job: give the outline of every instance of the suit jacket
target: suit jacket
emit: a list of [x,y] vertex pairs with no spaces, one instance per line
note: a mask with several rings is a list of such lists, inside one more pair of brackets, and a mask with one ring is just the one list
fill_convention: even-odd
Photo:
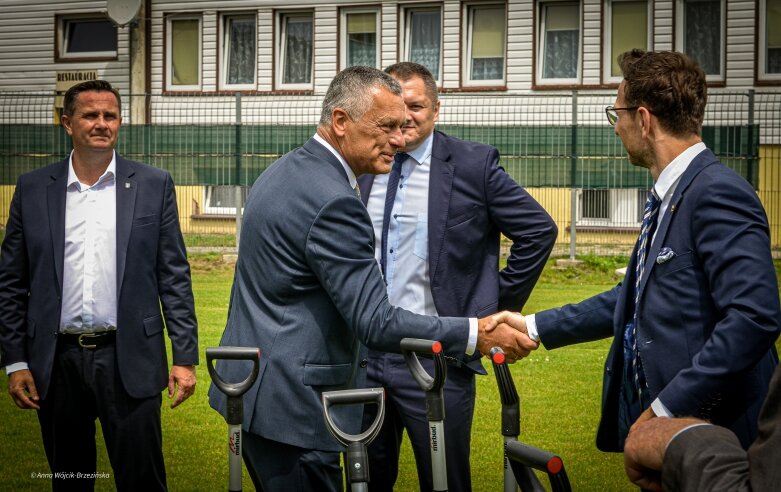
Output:
[[[755,192],[743,178],[719,163],[707,148],[695,158],[680,179],[648,253],[637,310],[637,342],[651,399],[659,398],[676,417],[690,415],[709,419],[734,431],[746,447],[755,438],[758,414],[778,358],[773,345],[781,329],[778,287],[771,255],[767,218]],[[579,303],[537,313],[536,320],[541,339],[546,349],[613,336],[614,340],[605,363],[601,418],[596,443],[601,450],[614,451],[624,449],[618,435],[618,403],[623,367],[622,337],[624,328],[632,314],[635,275],[628,273],[626,280],[611,290]],[[635,256],[633,252],[627,272],[635,272]],[[673,256],[660,255],[661,248],[669,248]]]
[[770,389],[761,411],[759,419],[759,435],[746,453],[734,434],[723,428],[715,426],[703,426],[690,429],[680,434],[671,441],[665,453],[662,475],[664,489],[674,491],[764,491],[777,490],[781,481],[781,400],[781,368],[777,368],[770,384]]
[[[369,214],[349,184],[346,173],[334,155],[312,138],[302,147],[288,153],[262,173],[253,186],[247,200],[228,320],[220,345],[260,347],[261,355],[259,380],[244,397],[244,429],[272,440],[308,449],[340,452],[342,448],[326,429],[320,395],[324,391],[357,387],[365,378],[365,370],[357,364],[361,345],[387,352],[400,352],[400,339],[414,336],[440,340],[447,355],[464,358],[469,331],[468,320],[420,316],[389,305],[384,283],[374,255],[374,234]],[[245,379],[247,369],[240,364],[218,361],[217,369],[228,382]],[[358,433],[362,409],[352,405],[338,419],[343,430]],[[210,389],[210,405],[225,415],[225,397],[213,385]]]
[[[174,365],[198,364],[197,329],[189,267],[179,224],[173,181],[168,173],[116,155],[117,323],[117,362],[122,382],[129,395],[136,398],[146,398],[159,393],[167,385],[168,371],[163,331],[165,326],[171,340]],[[23,175],[17,181],[0,258],[0,337],[6,365],[26,361],[33,375],[40,397],[45,398],[48,391],[60,323],[63,274],[66,194],[69,160],[65,160]]]
[[[430,286],[437,313],[441,316],[483,317],[501,310],[521,311],[544,267],[557,236],[557,227],[546,211],[499,166],[499,153],[495,147],[462,140],[434,131],[428,199],[428,249]],[[498,271],[500,234],[510,238],[512,244],[506,267]],[[374,175],[363,175],[358,180],[364,204],[368,199],[374,179]],[[473,371],[485,374],[481,361],[477,359],[468,364]]]

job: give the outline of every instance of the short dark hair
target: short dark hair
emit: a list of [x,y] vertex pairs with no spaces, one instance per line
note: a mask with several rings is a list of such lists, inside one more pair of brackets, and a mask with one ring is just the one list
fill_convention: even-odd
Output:
[[366,111],[370,109],[373,98],[373,89],[378,87],[384,88],[396,95],[401,95],[401,88],[397,81],[387,74],[375,68],[363,66],[353,66],[339,72],[331,82],[323,100],[321,110],[320,125],[327,125],[331,123],[333,110],[338,107],[342,109],[353,119],[360,119]]
[[68,89],[64,97],[63,114],[71,117],[75,111],[76,101],[80,93],[90,91],[96,91],[100,92],[105,91],[112,92],[116,98],[118,106],[121,112],[121,100],[119,92],[108,82],[104,80],[92,80],[81,82]]
[[682,136],[695,134],[700,136],[707,99],[707,85],[704,71],[693,59],[682,53],[670,51],[653,52],[634,49],[619,55],[618,61],[624,76],[625,84],[624,94],[626,107],[643,106],[650,110],[658,119],[663,129],[676,136]]
[[420,64],[412,62],[401,62],[388,66],[384,71],[400,80],[405,82],[416,76],[422,79],[426,88],[427,94],[432,103],[436,103],[438,99],[438,91],[436,82],[430,70],[424,66]]

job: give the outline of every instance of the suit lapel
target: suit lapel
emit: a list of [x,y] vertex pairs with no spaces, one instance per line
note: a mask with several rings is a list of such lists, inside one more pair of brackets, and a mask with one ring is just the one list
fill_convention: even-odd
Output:
[[370,194],[372,188],[375,175],[369,174],[365,174],[357,178],[358,185],[359,187],[361,200],[366,207]]
[[680,179],[666,211],[660,223],[658,224],[653,243],[649,249],[647,254],[644,272],[639,287],[641,297],[653,269],[656,264],[656,259],[663,245],[671,223],[677,211],[681,205],[681,201],[686,190],[698,174],[709,165],[717,162],[716,158],[708,148],[697,156],[682,175]]
[[430,176],[428,199],[428,244],[429,274],[432,284],[435,277],[439,256],[444,238],[444,233],[448,216],[454,173],[454,164],[451,160],[451,155],[444,141],[444,136],[439,132],[435,132],[432,148]]
[[131,163],[117,154],[116,199],[116,215],[117,275],[117,293],[120,293],[125,269],[127,252],[132,223],[137,192],[137,182],[130,178],[136,173]]
[[54,257],[55,272],[58,285],[58,291],[62,291],[64,252],[65,222],[67,181],[69,165],[69,160],[67,159],[59,164],[51,176],[52,181],[47,188],[47,214],[52,242],[52,250]]

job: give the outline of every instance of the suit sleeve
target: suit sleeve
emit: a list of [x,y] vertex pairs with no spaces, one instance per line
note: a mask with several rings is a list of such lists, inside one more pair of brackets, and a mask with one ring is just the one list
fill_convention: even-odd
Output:
[[171,341],[174,365],[194,365],[198,363],[197,324],[192,290],[190,270],[185,247],[179,223],[174,186],[170,175],[166,175],[163,209],[161,221],[157,265],[159,295],[169,337]]
[[597,340],[613,336],[613,318],[621,287],[620,283],[612,289],[587,299],[577,304],[571,304],[535,313],[535,319],[541,341],[547,350],[579,343]]
[[489,210],[490,218],[502,234],[511,240],[512,244],[506,267],[499,273],[499,310],[521,311],[529,297],[544,267],[554,245],[558,232],[555,222],[537,201],[533,198],[499,166],[499,152],[494,148],[490,149],[485,167],[485,178],[486,200]]
[[2,351],[0,365],[8,365],[19,362],[27,362],[26,343],[26,321],[29,287],[29,278],[27,250],[23,231],[21,203],[22,183],[18,180],[12,200],[4,238],[0,255],[0,347]]
[[459,318],[421,316],[391,305],[388,301],[385,285],[374,255],[374,234],[371,221],[365,208],[356,197],[340,196],[326,204],[321,210],[311,227],[307,238],[306,255],[308,263],[345,321],[363,344],[374,350],[398,353],[400,340],[405,337],[412,337],[439,340],[447,354],[463,359],[468,339],[469,324],[467,319]]
[[685,492],[722,490],[720,491],[751,491],[750,474],[751,469],[746,452],[741,446],[737,438],[732,432],[721,426],[710,425],[691,428],[680,434],[671,441],[665,453],[662,476],[664,490],[671,490]]
[[699,352],[694,355],[690,366],[680,371],[659,394],[659,398],[674,415],[688,415],[705,406],[709,400],[739,382],[772,347],[781,329],[781,313],[776,275],[770,251],[768,227],[764,211],[755,193],[745,182],[725,181],[722,175],[711,176],[703,173],[698,194],[691,203],[693,209],[690,227],[701,268],[710,292],[701,295],[709,295],[720,317]]

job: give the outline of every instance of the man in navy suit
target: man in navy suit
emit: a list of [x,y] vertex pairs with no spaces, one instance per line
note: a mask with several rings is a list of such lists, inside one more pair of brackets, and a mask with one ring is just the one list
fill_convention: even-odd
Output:
[[[195,366],[198,362],[197,329],[189,267],[179,224],[173,183],[169,173],[121,157],[114,152],[121,122],[119,93],[107,82],[100,80],[80,83],[65,93],[62,123],[74,143],[70,158],[21,176],[17,182],[0,257],[0,344],[9,378],[9,393],[20,409],[37,409],[46,455],[53,474],[53,490],[93,490],[96,470],[95,418],[100,420],[118,491],[166,490],[160,417],[161,392],[166,386],[174,408],[195,392]],[[168,375],[164,328],[172,342],[173,365]]]
[[630,51],[618,58],[624,75],[614,106],[606,108],[607,117],[624,144],[632,164],[647,168],[655,183],[648,199],[645,220],[624,281],[609,291],[576,304],[541,312],[526,317],[530,337],[539,339],[547,349],[609,337],[614,339],[605,364],[601,417],[596,445],[604,451],[621,451],[631,426],[656,416],[695,416],[731,429],[745,448],[757,437],[758,414],[778,359],[774,344],[781,328],[778,287],[771,255],[767,217],[755,191],[742,177],[721,164],[701,140],[707,88],[704,72],[692,59],[681,53]]
[[[363,175],[357,180],[374,225],[376,259],[383,267],[390,303],[420,314],[447,316],[483,316],[501,309],[520,311],[527,300],[547,260],[557,235],[556,225],[542,207],[499,166],[499,153],[494,147],[458,139],[434,130],[440,107],[435,80],[427,68],[417,63],[401,62],[384,69],[400,83],[406,108],[406,120],[402,129],[405,143],[390,175],[398,175],[395,200],[387,195],[389,175]],[[420,488],[424,491],[432,490],[432,467],[424,393],[412,377],[401,354],[369,351],[367,387],[383,386],[386,392],[385,418],[381,432],[369,447],[371,490],[393,490],[398,472],[398,461],[403,432],[406,427],[416,459]],[[445,386],[445,439],[448,489],[452,491],[471,490],[470,440],[475,401],[475,373],[486,374],[479,357],[466,362],[450,359]],[[513,241],[506,267],[499,271],[499,243],[501,233]],[[365,421],[374,420],[374,407],[366,407]],[[386,197],[388,214],[385,226]],[[386,247],[384,260],[381,244]]]
[[[261,358],[258,382],[244,395],[244,459],[255,486],[266,491],[341,491],[340,451],[344,450],[326,428],[321,399],[321,392],[362,386],[366,376],[365,365],[360,363],[363,346],[377,350],[399,352],[401,338],[412,337],[440,340],[446,355],[465,361],[476,353],[487,354],[493,345],[502,345],[515,361],[537,345],[515,329],[505,325],[486,332],[494,317],[462,318],[421,316],[391,305],[374,254],[374,232],[369,214],[358,196],[357,175],[387,173],[403,140],[401,129],[406,117],[400,86],[391,76],[373,68],[354,66],[337,74],[325,95],[317,134],[301,147],[285,155],[261,174],[251,189],[247,202],[228,320],[220,345],[260,347]],[[348,433],[359,433],[362,411],[356,406],[345,408],[338,424]],[[218,363],[217,369],[229,382],[245,378],[246,368]],[[225,396],[212,385],[209,403],[225,414]]]

